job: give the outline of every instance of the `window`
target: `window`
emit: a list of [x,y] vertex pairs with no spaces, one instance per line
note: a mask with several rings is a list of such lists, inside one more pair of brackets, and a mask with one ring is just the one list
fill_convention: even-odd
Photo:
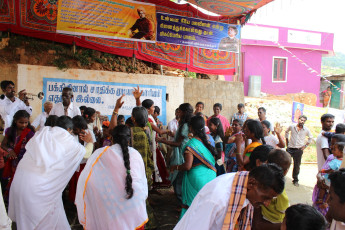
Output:
[[287,58],[273,57],[273,77],[272,81],[275,82],[286,82],[287,80]]

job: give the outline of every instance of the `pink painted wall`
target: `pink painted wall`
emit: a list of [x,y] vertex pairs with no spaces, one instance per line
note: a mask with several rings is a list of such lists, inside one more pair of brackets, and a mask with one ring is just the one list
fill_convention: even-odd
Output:
[[[277,95],[283,95],[289,93],[298,93],[302,91],[315,94],[319,97],[320,79],[315,73],[311,74],[307,68],[285,51],[277,47],[252,46],[246,45],[248,46],[242,46],[242,50],[244,61],[243,69],[244,83],[244,89],[245,95],[248,95],[249,81],[249,76],[253,75],[257,75],[261,76],[261,92]],[[304,61],[315,70],[319,72],[321,71],[321,58],[324,51],[313,51],[301,49],[290,48],[289,50]],[[287,82],[272,82],[272,73],[273,57],[287,57]]]
[[[261,76],[261,92],[277,95],[283,95],[289,93],[298,93],[302,91],[315,94],[319,98],[320,78],[314,73],[310,73],[307,67],[303,65],[289,53],[278,47],[277,43],[270,41],[247,39],[241,39],[241,51],[243,55],[243,62],[239,62],[242,63],[244,88],[245,95],[248,95],[249,81],[249,76],[253,75],[257,75]],[[314,69],[320,73],[321,71],[321,61],[323,55],[333,55],[333,41],[334,35],[330,33],[316,32],[321,34],[321,45],[312,45],[292,43],[288,43],[288,30],[311,32],[315,32],[289,28],[249,24],[247,25],[262,27],[275,28],[279,28],[279,37],[278,41],[281,46],[283,46]],[[272,82],[272,73],[273,57],[283,57],[287,58],[287,82]],[[231,76],[225,76],[226,81],[232,80]],[[317,106],[322,106],[317,98]]]
[[[330,33],[320,32],[317,31],[303,30],[291,28],[263,25],[251,24],[249,23],[245,25],[252,26],[270,28],[278,28],[279,30],[279,37],[278,42],[279,40],[280,45],[287,47],[299,48],[313,50],[321,50],[326,51],[333,52],[333,46],[334,34]],[[305,32],[317,33],[321,34],[321,44],[319,45],[310,45],[306,44],[290,43],[288,41],[288,32],[289,30]],[[250,45],[273,46],[277,46],[274,42],[270,41],[257,40],[251,39],[242,39],[241,42],[242,45]],[[244,25],[243,30],[245,30],[245,26]]]

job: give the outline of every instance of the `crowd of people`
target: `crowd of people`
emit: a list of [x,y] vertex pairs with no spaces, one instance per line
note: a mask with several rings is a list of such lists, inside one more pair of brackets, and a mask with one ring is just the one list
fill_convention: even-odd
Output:
[[161,110],[149,99],[141,100],[142,92],[139,87],[132,89],[136,104],[129,119],[118,113],[124,104],[123,95],[117,99],[110,121],[94,109],[86,106],[77,107],[72,101],[74,92],[69,88],[64,88],[61,95],[62,101],[54,105],[50,102],[44,102],[44,112],[30,123],[32,111],[24,89],[16,96],[13,81],[1,81],[1,87],[5,96],[0,101],[0,114],[4,122],[4,137],[1,143],[0,156],[0,169],[2,192],[0,202],[0,229],[11,229],[12,220],[18,229],[70,229],[63,204],[62,195],[67,193],[70,200],[76,205],[79,222],[86,229],[156,229],[158,226],[152,206],[151,194],[159,193],[158,188],[172,186],[179,202],[180,218],[174,229],[259,229],[306,230],[345,229],[345,172],[343,158],[345,142],[345,124],[338,124],[333,133],[334,115],[324,114],[321,118],[322,130],[316,141],[319,172],[312,199],[314,205],[298,204],[289,207],[289,198],[285,190],[285,177],[293,161],[293,186],[299,186],[298,178],[303,151],[313,140],[311,132],[305,125],[308,117],[300,115],[297,123],[286,128],[284,141],[282,134],[283,129],[278,122],[274,125],[267,120],[265,107],[258,108],[258,118],[250,118],[245,112],[245,104],[238,104],[238,112],[228,119],[222,115],[222,106],[219,102],[213,105],[214,114],[209,117],[203,114],[204,102],[198,102],[194,107],[188,103],[181,104],[175,111],[175,117],[165,128],[158,118]]

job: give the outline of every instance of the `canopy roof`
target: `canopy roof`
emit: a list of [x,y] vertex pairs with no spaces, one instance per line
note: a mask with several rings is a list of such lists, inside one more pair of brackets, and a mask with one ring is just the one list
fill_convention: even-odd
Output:
[[[194,7],[189,4],[177,4],[171,1],[163,0],[139,0],[137,1],[148,2],[153,3],[157,5],[157,12],[164,12],[172,14],[182,15],[187,12],[187,14],[192,12],[192,15],[185,15],[183,16],[202,18],[214,21],[219,21],[231,24],[237,24],[237,20],[242,24],[244,24],[257,9],[275,0],[184,0],[195,5],[201,8],[221,16],[212,16],[205,14],[198,10]],[[177,13],[172,12],[171,8],[179,12]]]
[[242,16],[244,15],[242,14],[249,14],[259,8],[274,0],[238,0],[234,1],[228,0],[185,0],[196,5],[204,9],[217,14],[224,16],[226,16],[238,18]]

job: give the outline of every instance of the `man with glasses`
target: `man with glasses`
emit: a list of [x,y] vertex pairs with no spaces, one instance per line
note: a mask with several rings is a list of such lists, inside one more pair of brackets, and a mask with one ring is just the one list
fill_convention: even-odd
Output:
[[[293,184],[298,187],[299,186],[298,181],[298,177],[300,169],[301,160],[303,153],[304,149],[312,142],[312,135],[309,129],[304,125],[308,118],[304,115],[300,115],[297,124],[293,124],[289,126],[285,133],[286,142],[287,146],[287,151],[292,157],[294,162],[293,173],[292,172],[293,180]],[[289,132],[291,132],[290,141],[289,138]],[[306,137],[308,137],[308,139],[306,143],[305,142]]]
[[71,102],[71,100],[73,97],[73,92],[71,88],[65,87],[67,88],[63,88],[62,93],[62,102],[55,104],[49,115],[55,115],[59,116],[59,117],[64,115],[73,118],[74,116],[81,115],[80,109]]

